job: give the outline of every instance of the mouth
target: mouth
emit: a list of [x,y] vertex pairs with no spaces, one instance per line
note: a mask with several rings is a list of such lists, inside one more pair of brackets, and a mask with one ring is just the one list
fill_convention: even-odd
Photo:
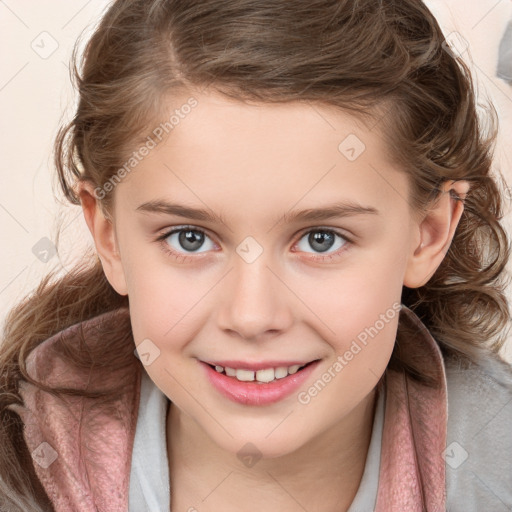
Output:
[[272,364],[268,363],[258,364],[251,364],[235,362],[227,362],[223,364],[206,362],[207,365],[218,373],[226,376],[241,382],[254,382],[258,384],[264,384],[274,382],[278,380],[283,379],[300,372],[314,363],[320,360],[318,359],[305,363],[296,363],[290,364],[284,363]]
[[[199,361],[200,365],[204,370],[206,378],[215,390],[230,400],[246,406],[260,406],[269,405],[280,401],[290,396],[306,383],[320,363],[320,358],[309,362],[289,365],[288,362],[270,362],[249,364],[237,361],[230,361],[231,366],[226,365],[227,361],[224,361],[224,366],[215,362],[208,362]],[[270,363],[280,365],[268,367]]]

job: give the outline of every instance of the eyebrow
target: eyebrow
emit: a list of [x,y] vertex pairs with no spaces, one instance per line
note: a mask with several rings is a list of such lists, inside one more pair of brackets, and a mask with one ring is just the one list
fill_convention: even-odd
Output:
[[[290,223],[296,222],[319,221],[342,217],[347,217],[359,215],[379,215],[380,212],[374,207],[361,205],[353,202],[343,202],[331,204],[320,208],[312,208],[299,211],[286,212],[277,223],[286,222]],[[142,204],[135,209],[146,213],[158,213],[177,216],[201,221],[205,221],[213,223],[226,223],[223,219],[210,210],[198,208],[193,208],[174,203],[170,203],[162,200],[154,200]]]
[[281,222],[318,221],[341,217],[347,217],[359,215],[379,215],[379,211],[375,208],[371,206],[365,206],[351,202],[347,202],[345,203],[337,203],[318,208],[312,208],[294,212],[294,211],[285,213],[282,217]]

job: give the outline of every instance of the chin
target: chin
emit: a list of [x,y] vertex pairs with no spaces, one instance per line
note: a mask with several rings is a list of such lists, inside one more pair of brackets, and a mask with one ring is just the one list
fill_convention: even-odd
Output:
[[254,431],[248,434],[247,429],[237,429],[233,427],[226,426],[227,430],[234,436],[233,438],[223,432],[222,438],[211,437],[212,441],[221,449],[231,453],[241,460],[243,463],[246,457],[257,459],[273,459],[286,456],[298,450],[308,442],[308,439],[301,439],[297,436],[284,429],[280,432],[272,432],[275,428],[275,423],[273,425],[258,432]]

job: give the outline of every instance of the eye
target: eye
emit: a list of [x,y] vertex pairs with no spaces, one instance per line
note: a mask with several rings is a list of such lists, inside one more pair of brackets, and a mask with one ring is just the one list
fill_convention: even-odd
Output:
[[[311,252],[315,254],[322,253],[332,255],[349,243],[348,238],[335,231],[329,229],[315,228],[317,229],[311,230],[303,235],[297,244],[300,251],[304,252]],[[313,251],[309,251],[309,247],[313,249]]]
[[[162,234],[156,239],[163,245],[163,249],[173,257],[185,261],[191,261],[192,255],[205,253],[212,250],[216,250],[217,246],[207,234],[202,230],[192,226],[183,226],[173,229]],[[334,230],[325,228],[317,228],[304,233],[303,235],[295,246],[299,251],[313,254],[313,259],[322,260],[329,260],[343,252],[351,242],[349,238]]]
[[205,232],[196,228],[188,227],[182,227],[166,233],[158,239],[161,240],[170,248],[171,252],[180,253],[200,253],[215,249],[215,245]]

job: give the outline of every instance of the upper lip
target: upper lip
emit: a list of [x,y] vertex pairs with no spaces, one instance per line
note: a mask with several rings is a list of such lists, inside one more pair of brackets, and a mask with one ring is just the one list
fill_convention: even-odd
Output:
[[294,360],[290,361],[277,360],[256,362],[252,362],[236,360],[212,361],[202,361],[213,366],[218,366],[227,367],[235,369],[242,369],[255,371],[272,368],[284,367],[288,367],[296,365],[303,366],[316,360],[312,359],[311,360],[303,361]]

